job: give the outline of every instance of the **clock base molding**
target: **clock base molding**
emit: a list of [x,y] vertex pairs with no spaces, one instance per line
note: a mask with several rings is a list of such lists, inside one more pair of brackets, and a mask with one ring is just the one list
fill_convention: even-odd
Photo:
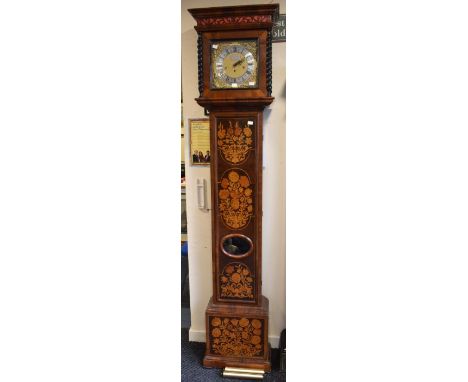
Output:
[[267,372],[271,370],[270,353],[270,346],[268,342],[268,326],[269,302],[266,297],[262,296],[260,306],[238,305],[215,303],[211,297],[206,310],[206,349],[203,364],[206,367],[222,368],[227,367],[244,367],[263,370]]
[[248,359],[244,358],[240,361],[239,358],[231,357],[223,357],[219,356],[205,355],[203,361],[203,366],[207,368],[218,368],[222,369],[226,367],[247,368],[263,370],[265,372],[271,372],[271,367],[270,356],[268,353],[268,360],[262,360]]

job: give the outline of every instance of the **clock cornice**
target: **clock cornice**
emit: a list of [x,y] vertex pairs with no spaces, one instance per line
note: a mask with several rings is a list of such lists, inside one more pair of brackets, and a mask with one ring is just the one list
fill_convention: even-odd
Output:
[[233,6],[221,7],[215,7],[191,9],[188,10],[197,22],[195,28],[197,32],[213,30],[248,29],[267,28],[271,28],[273,24],[276,20],[279,14],[279,4],[267,4],[265,5]]

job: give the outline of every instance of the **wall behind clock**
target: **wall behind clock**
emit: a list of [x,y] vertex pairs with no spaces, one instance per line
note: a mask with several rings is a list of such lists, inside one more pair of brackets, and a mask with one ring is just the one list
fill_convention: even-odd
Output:
[[[263,199],[263,293],[270,301],[270,341],[273,347],[278,347],[280,331],[286,327],[285,260],[286,253],[285,236],[285,175],[286,116],[286,42],[273,43],[273,93],[275,100],[270,107],[264,110],[264,168]],[[199,210],[197,202],[197,179],[204,178],[208,183],[207,195],[210,200],[210,170],[208,166],[190,166],[189,161],[189,129],[185,129],[185,146],[187,193],[187,214],[189,250],[190,291],[191,319],[190,340],[205,342],[205,311],[208,301],[212,294],[211,253],[211,210]],[[286,13],[285,1],[261,1],[222,0],[214,2],[213,0],[181,0],[181,23],[182,75],[183,107],[186,127],[188,118],[204,118],[203,110],[194,100],[198,95],[197,35],[194,29],[195,21],[186,9],[219,6],[276,3],[280,3],[280,13]],[[212,208],[209,201],[208,208]]]

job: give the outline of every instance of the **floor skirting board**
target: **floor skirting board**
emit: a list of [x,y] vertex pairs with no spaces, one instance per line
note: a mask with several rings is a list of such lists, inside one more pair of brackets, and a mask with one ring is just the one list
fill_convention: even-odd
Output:
[[[205,342],[206,332],[205,330],[197,330],[190,328],[189,331],[189,341],[192,342]],[[272,348],[279,348],[279,344],[280,336],[274,336],[270,335],[269,338],[269,342]]]
[[192,342],[207,342],[205,341],[206,331],[204,330],[195,330],[191,328],[189,330],[189,341]]

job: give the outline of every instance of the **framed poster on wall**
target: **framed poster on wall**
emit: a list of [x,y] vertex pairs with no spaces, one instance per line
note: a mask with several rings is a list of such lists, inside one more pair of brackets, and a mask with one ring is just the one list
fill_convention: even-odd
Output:
[[208,165],[210,162],[210,134],[209,119],[204,118],[202,119],[189,119],[190,141],[190,160],[192,165]]

